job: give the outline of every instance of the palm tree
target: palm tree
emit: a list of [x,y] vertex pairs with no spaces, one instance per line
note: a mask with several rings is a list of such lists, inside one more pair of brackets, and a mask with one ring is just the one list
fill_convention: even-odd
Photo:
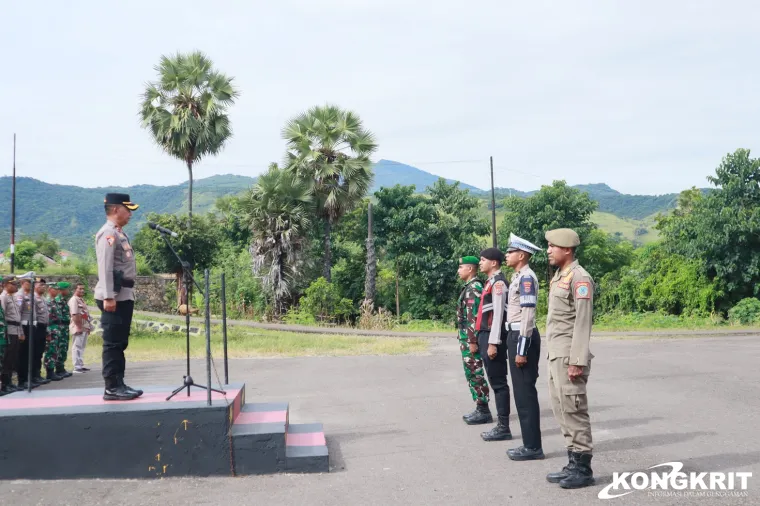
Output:
[[312,201],[308,184],[297,177],[294,173],[281,169],[275,164],[271,164],[267,173],[263,174],[243,199],[242,206],[252,233],[252,240],[250,250],[253,260],[253,271],[258,275],[263,275],[263,284],[272,292],[275,315],[283,314],[283,302],[290,294],[290,290],[299,269],[300,255],[307,241],[305,233],[310,225],[309,215],[312,208]]
[[155,68],[159,78],[157,82],[148,83],[144,93],[140,114],[144,128],[148,128],[158,146],[170,155],[185,162],[189,173],[188,224],[192,220],[193,166],[205,156],[218,154],[232,134],[227,109],[239,95],[232,85],[233,79],[213,69],[213,62],[202,53],[197,51],[189,54],[177,54],[171,57],[162,56],[159,64]]
[[287,168],[309,183],[317,214],[324,222],[324,278],[331,281],[331,228],[347,212],[353,209],[367,193],[373,179],[370,157],[377,148],[373,135],[363,128],[360,118],[353,112],[327,105],[314,107],[289,121],[283,130],[283,138],[287,140],[288,149],[286,157]]

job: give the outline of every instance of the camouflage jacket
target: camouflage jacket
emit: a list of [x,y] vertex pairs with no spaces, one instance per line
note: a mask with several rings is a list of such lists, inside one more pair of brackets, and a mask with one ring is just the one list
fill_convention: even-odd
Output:
[[467,283],[460,294],[457,305],[457,324],[460,340],[467,340],[468,343],[477,344],[477,334],[475,330],[475,324],[481,300],[483,289],[482,282],[476,278]]
[[66,301],[63,296],[59,294],[54,300],[57,306],[58,316],[60,320],[60,324],[67,330],[70,322],[70,314],[68,305]]
[[60,326],[62,322],[61,320],[60,311],[58,304],[56,303],[56,299],[52,299],[48,297],[46,300],[49,310],[49,327]]
[[4,345],[7,344],[6,330],[5,315],[1,305],[0,308],[0,345]]

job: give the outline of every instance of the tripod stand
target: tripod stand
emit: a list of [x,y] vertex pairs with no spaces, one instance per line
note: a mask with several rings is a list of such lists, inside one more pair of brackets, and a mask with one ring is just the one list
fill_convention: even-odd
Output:
[[[183,384],[172,392],[166,399],[167,402],[173,397],[186,388],[188,398],[190,395],[190,388],[193,387],[201,388],[208,391],[208,400],[210,405],[210,400],[211,391],[224,394],[224,391],[195,383],[190,374],[190,293],[191,283],[195,285],[204,296],[206,307],[206,322],[205,320],[207,343],[207,368],[209,368],[210,354],[210,332],[209,309],[208,274],[206,276],[206,288],[205,292],[193,277],[191,266],[188,262],[183,261],[174,248],[168,238],[166,233],[160,232],[165,242],[182,266],[183,276],[183,286],[187,309],[185,321],[186,327],[186,361],[187,373],[183,378]],[[207,373],[209,385],[210,383],[210,369]]]

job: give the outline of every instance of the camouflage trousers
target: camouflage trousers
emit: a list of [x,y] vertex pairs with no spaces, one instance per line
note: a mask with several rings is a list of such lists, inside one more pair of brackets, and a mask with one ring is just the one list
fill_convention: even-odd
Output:
[[68,325],[62,325],[60,329],[60,337],[58,349],[58,356],[56,362],[56,367],[58,371],[64,368],[64,365],[67,359],[70,341],[69,329]]
[[52,324],[48,326],[48,336],[45,344],[43,362],[45,370],[55,370],[59,353],[58,353],[60,338],[60,326]]
[[478,402],[487,404],[489,401],[489,388],[486,379],[482,359],[480,355],[480,350],[474,354],[470,352],[469,345],[466,339],[460,336],[459,341],[465,375],[473,400]]

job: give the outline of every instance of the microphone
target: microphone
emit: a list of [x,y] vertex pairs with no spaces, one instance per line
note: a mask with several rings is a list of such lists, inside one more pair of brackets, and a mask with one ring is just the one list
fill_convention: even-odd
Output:
[[149,228],[159,231],[161,233],[170,235],[172,237],[177,238],[178,234],[166,228],[151,222],[148,223]]

